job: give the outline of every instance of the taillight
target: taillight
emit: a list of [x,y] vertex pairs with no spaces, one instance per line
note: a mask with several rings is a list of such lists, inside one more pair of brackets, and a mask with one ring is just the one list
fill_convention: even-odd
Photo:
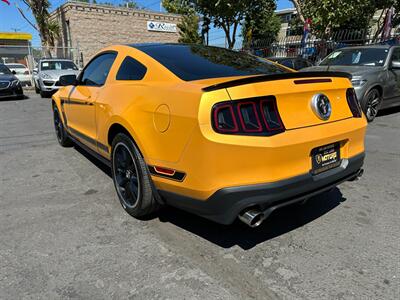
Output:
[[349,107],[353,115],[353,117],[357,118],[361,118],[362,114],[361,107],[356,95],[354,88],[348,88],[346,92],[346,96]]
[[215,131],[219,133],[245,135],[255,135],[270,136],[285,131],[285,128],[279,114],[275,97],[269,96],[267,97],[263,97],[247,99],[236,101],[228,101],[215,104],[212,111],[212,124]]
[[29,75],[29,71],[28,70],[24,72],[24,75]]

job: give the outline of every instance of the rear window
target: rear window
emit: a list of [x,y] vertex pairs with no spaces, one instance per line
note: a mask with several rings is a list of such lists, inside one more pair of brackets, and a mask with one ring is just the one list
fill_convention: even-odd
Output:
[[287,73],[288,71],[262,59],[252,55],[216,47],[211,47],[200,45],[182,45],[167,44],[163,45],[149,45],[133,46],[147,54],[159,62],[181,79],[187,81],[223,77],[253,75],[268,74]]
[[0,75],[11,74],[12,74],[12,73],[7,66],[0,64]]
[[7,64],[8,69],[9,68],[18,69],[24,69],[27,68],[23,65],[17,64]]
[[42,61],[41,64],[41,69],[42,71],[51,70],[78,70],[78,69],[75,64],[71,61]]

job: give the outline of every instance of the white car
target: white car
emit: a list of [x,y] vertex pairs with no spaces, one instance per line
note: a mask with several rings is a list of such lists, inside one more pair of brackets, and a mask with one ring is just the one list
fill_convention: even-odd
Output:
[[19,63],[8,63],[10,64],[5,64],[15,75],[19,80],[20,81],[22,86],[32,85],[31,84],[31,75],[28,68],[24,65]]
[[60,76],[69,75],[73,75],[78,76],[79,72],[78,68],[73,61],[66,59],[61,59],[53,58],[51,59],[43,59],[39,61],[37,69],[34,69],[35,91],[41,95],[41,97],[47,97],[58,90],[61,86],[59,82]]

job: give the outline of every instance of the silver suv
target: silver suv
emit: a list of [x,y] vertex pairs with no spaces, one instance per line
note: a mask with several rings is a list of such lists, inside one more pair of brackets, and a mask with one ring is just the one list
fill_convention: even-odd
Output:
[[400,47],[387,45],[368,45],[370,46],[349,47],[336,50],[329,55],[317,66],[301,69],[301,71],[340,71],[352,74],[352,83],[364,112],[369,122],[370,122],[377,116],[378,110],[400,105]]
[[34,75],[35,89],[37,93],[40,93],[41,97],[48,97],[52,93],[56,91],[60,88],[59,80],[60,76],[67,75],[79,75],[79,68],[75,65],[73,61],[65,59],[41,59],[38,64],[38,68],[34,70]]

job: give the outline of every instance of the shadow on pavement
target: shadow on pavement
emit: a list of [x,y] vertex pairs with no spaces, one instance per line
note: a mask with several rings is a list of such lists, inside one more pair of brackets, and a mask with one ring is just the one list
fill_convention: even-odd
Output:
[[112,181],[111,169],[106,165],[98,159],[93,156],[84,149],[82,148],[78,145],[74,144],[73,147],[81,154],[91,162],[95,165],[108,176],[109,176]]
[[[346,200],[338,188],[334,188],[332,191],[324,193],[309,199],[304,205],[297,204],[285,207],[277,210],[257,228],[251,228],[237,220],[233,224],[228,226],[215,223],[203,218],[169,206],[164,207],[156,214],[142,219],[143,221],[150,220],[157,218],[162,222],[168,222],[177,226],[223,248],[229,248],[237,245],[243,249],[247,250],[252,248],[259,244],[289,232],[305,225],[317,219],[332,210]],[[74,148],[107,175],[111,178],[111,172],[110,168],[81,148],[75,144]]]
[[378,116],[377,117],[387,116],[388,115],[395,114],[400,112],[400,106],[396,106],[398,107],[395,107],[384,109],[378,112]]
[[261,243],[287,233],[315,220],[332,210],[346,200],[338,188],[334,188],[331,192],[322,194],[312,198],[303,205],[293,205],[277,210],[257,228],[251,228],[237,220],[233,224],[228,226],[217,224],[200,217],[185,212],[168,206],[159,213],[159,218],[161,222],[168,222],[199,236],[223,248],[229,248],[236,245],[245,250],[250,249]]
[[30,97],[24,94],[22,97],[14,97],[4,98],[0,98],[0,102],[18,101],[26,100],[30,99]]

